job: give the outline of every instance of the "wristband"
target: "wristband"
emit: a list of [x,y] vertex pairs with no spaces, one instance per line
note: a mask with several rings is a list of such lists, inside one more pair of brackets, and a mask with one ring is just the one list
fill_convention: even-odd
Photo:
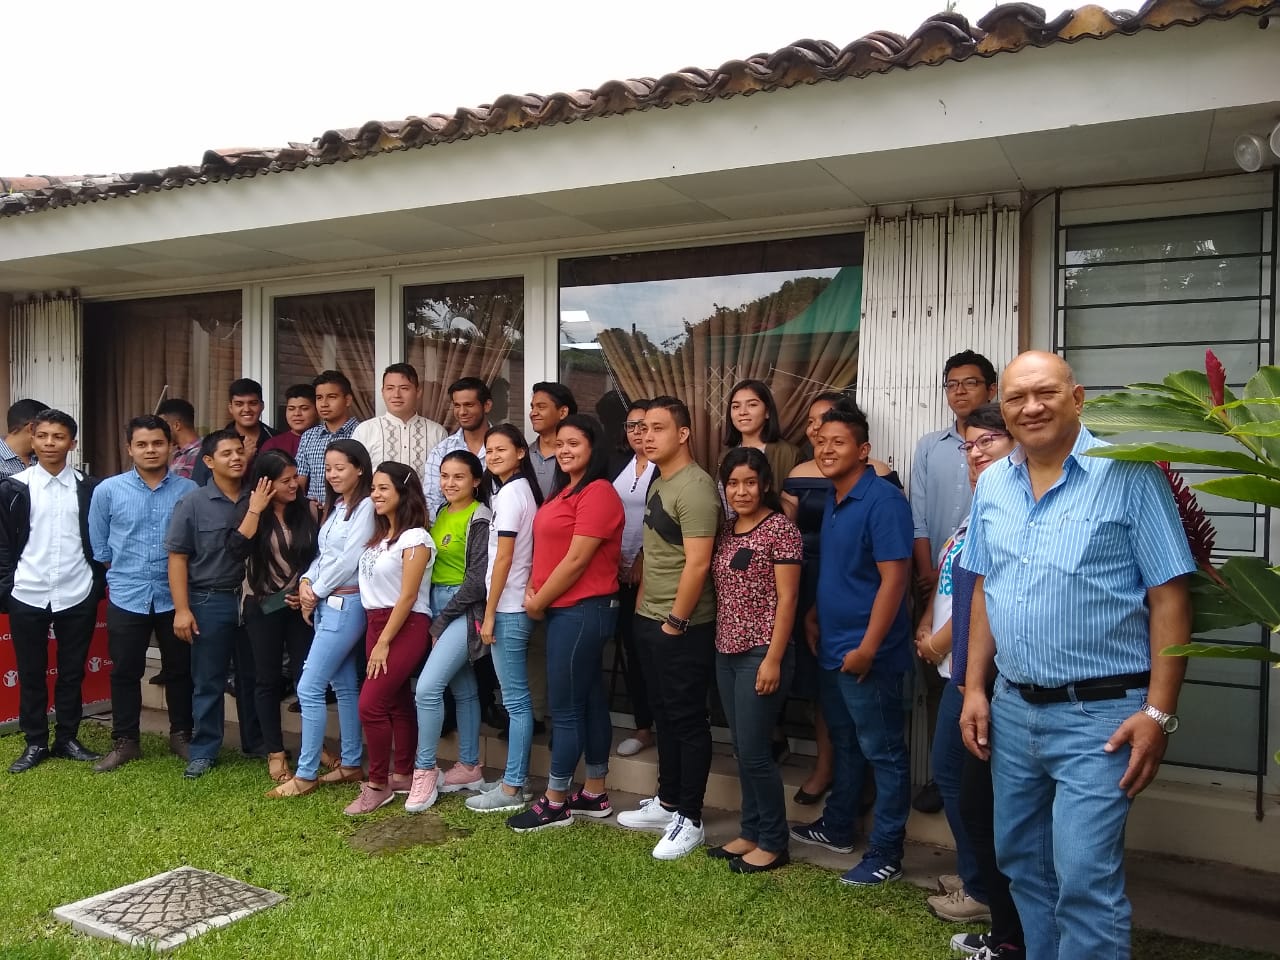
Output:
[[678,618],[673,613],[669,613],[665,619],[665,623],[674,629],[682,633],[687,631],[691,620]]

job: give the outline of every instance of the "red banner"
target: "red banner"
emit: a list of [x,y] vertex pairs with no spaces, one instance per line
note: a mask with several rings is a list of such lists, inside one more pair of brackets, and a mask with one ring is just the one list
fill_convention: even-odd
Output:
[[[86,705],[110,701],[110,673],[112,662],[109,657],[106,624],[106,600],[99,605],[82,688],[82,702]],[[0,613],[0,727],[17,722],[19,712],[19,692],[18,677],[8,614]],[[57,676],[56,657],[56,638],[51,627],[47,676],[50,710],[53,705],[53,688]]]

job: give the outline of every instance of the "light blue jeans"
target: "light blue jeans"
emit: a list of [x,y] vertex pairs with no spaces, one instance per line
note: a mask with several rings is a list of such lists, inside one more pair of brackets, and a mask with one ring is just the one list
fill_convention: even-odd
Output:
[[503,705],[509,716],[508,755],[502,782],[509,787],[518,789],[523,787],[527,779],[534,720],[528,681],[527,650],[534,623],[524,612],[505,613],[497,612],[495,618],[495,641],[490,648],[496,674],[501,688]]
[[332,685],[336,696],[341,738],[341,764],[350,767],[361,766],[363,752],[361,726],[358,709],[358,684],[355,647],[365,638],[366,616],[358,594],[342,595],[343,610],[335,610],[322,599],[313,612],[315,635],[297,687],[302,719],[301,747],[295,773],[298,778],[313,780],[317,777],[327,720],[326,689]]
[[992,768],[995,796],[995,845],[1000,868],[1010,879],[1012,893],[1025,931],[1027,957],[1045,960],[1086,957],[1092,960],[1127,960],[1130,956],[1130,904],[1126,897],[1123,865],[1125,824],[1131,803],[1118,784],[1127,767],[1131,750],[1127,746],[1108,755],[1102,747],[1123,721],[1139,709],[1147,690],[1131,689],[1123,699],[1029,705],[1005,680],[999,679],[992,705]]
[[[415,761],[415,769],[430,770],[436,766],[436,753],[444,719],[444,689],[451,689],[454,699],[459,742],[459,761],[469,766],[479,763],[480,711],[476,678],[468,657],[468,625],[466,615],[453,620],[434,644],[418,678],[415,693],[418,728],[418,746]],[[435,585],[431,592],[433,617],[438,617],[458,589],[455,585]]]

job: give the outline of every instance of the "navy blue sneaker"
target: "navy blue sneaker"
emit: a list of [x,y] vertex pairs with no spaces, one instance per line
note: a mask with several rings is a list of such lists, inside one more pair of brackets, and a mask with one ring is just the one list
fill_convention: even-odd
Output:
[[832,835],[827,829],[822,817],[807,825],[792,827],[789,835],[798,842],[822,847],[836,853],[845,854],[852,853],[854,849],[851,838]]
[[211,770],[214,764],[214,760],[207,758],[194,758],[189,761],[183,773],[183,777],[187,779],[197,779],[203,776]]
[[870,848],[858,864],[840,878],[842,883],[857,886],[874,886],[900,879],[904,875],[899,861],[889,858],[879,851]]

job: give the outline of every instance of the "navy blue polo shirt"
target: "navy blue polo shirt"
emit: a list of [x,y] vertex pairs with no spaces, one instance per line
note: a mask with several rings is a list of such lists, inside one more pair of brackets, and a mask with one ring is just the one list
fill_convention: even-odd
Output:
[[[837,505],[834,491],[828,496],[822,521],[817,601],[820,635],[818,659],[823,670],[839,669],[846,654],[861,644],[881,580],[876,563],[912,558],[914,526],[910,507],[902,491],[867,468],[850,492]],[[910,623],[905,594],[902,604],[876,654],[873,668],[903,672],[911,667]]]

